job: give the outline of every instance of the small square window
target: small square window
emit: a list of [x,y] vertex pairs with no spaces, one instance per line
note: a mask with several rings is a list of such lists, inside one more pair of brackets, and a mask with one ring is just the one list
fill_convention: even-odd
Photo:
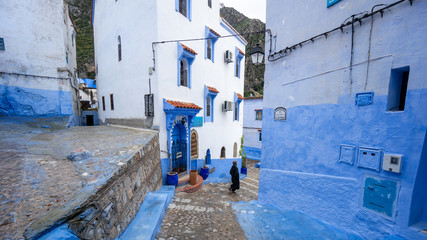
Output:
[[255,110],[256,112],[256,120],[262,120],[262,110]]

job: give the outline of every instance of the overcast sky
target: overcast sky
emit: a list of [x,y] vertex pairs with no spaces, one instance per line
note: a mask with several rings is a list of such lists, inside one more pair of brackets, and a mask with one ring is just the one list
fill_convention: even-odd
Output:
[[227,7],[232,7],[234,8],[246,16],[250,18],[255,18],[260,20],[265,23],[266,13],[266,0],[219,0]]

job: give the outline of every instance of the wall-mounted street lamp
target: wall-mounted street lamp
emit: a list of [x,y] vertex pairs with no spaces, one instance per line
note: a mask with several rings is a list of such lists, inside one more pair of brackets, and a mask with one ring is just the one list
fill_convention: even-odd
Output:
[[256,65],[258,65],[262,63],[264,55],[263,49],[258,45],[260,44],[256,44],[256,46],[252,49],[251,54],[252,62]]

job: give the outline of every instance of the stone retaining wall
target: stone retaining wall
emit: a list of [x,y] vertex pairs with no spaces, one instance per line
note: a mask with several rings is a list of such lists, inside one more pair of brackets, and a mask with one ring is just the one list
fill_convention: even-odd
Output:
[[70,230],[81,239],[114,239],[120,236],[133,219],[146,196],[148,192],[158,190],[162,185],[162,180],[159,141],[159,135],[157,134],[142,148],[108,180],[100,186],[92,193],[84,188],[82,192],[89,192],[89,197],[83,198],[76,196],[74,200],[75,204],[70,211],[67,211],[48,227],[44,222],[48,221],[49,215],[41,219],[35,224],[31,228],[27,229],[26,237],[30,239],[35,239],[53,230],[57,226],[63,224],[68,224]]
[[162,181],[158,135],[157,135],[127,163],[126,167],[123,168],[98,191],[90,203],[84,211],[69,221],[70,228],[80,239],[113,239],[120,236],[135,216],[146,195],[150,191],[154,191],[162,186]]

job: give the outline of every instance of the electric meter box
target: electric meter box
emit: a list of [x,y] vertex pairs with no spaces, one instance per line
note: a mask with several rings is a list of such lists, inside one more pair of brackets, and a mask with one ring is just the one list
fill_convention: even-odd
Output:
[[401,168],[403,155],[397,154],[384,154],[383,165],[383,169],[384,171],[388,171],[396,173],[401,173]]

